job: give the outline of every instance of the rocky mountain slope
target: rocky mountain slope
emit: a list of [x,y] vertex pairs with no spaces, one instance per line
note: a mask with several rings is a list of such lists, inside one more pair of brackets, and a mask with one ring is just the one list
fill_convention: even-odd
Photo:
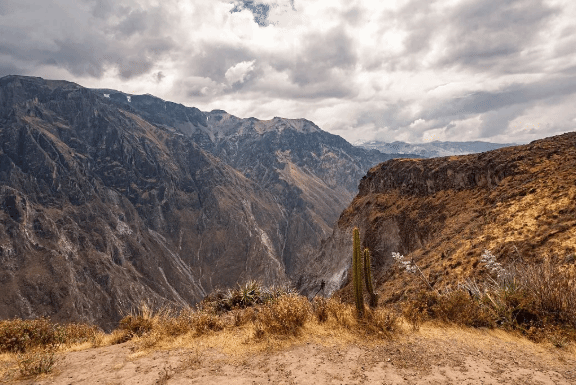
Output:
[[353,146],[340,137],[323,131],[313,123],[304,119],[285,119],[276,117],[266,121],[253,118],[241,119],[220,110],[208,112],[165,101],[150,95],[130,95],[112,90],[94,90],[125,107],[135,111],[149,121],[180,133],[189,138],[202,148],[242,173],[262,190],[271,195],[280,210],[278,242],[272,242],[280,245],[277,253],[289,278],[294,278],[302,265],[306,265],[310,254],[316,252],[322,239],[330,235],[332,228],[342,211],[350,202],[358,191],[358,182],[368,169],[374,165],[394,157],[407,155],[386,154]]
[[0,292],[6,293],[0,301],[0,318],[49,316],[60,321],[83,320],[109,328],[123,315],[141,303],[181,306],[194,303],[216,287],[227,287],[252,278],[267,284],[289,282],[329,230],[356,191],[356,181],[372,165],[392,156],[355,148],[340,138],[324,132],[307,120],[274,120],[238,119],[222,111],[203,112],[146,95],[132,96],[105,90],[90,90],[73,83],[18,76],[0,78]]
[[576,241],[576,133],[568,133],[519,146],[504,148],[478,154],[428,159],[396,159],[385,162],[371,169],[361,182],[358,195],[340,217],[331,237],[326,241],[307,271],[317,273],[302,288],[305,293],[315,293],[323,280],[328,283],[327,292],[332,292],[346,283],[351,257],[352,228],[359,227],[363,244],[372,251],[377,283],[382,294],[382,301],[394,300],[421,283],[413,274],[397,274],[399,269],[389,269],[393,261],[390,253],[398,252],[417,263],[434,288],[440,289],[471,277],[485,276],[487,272],[480,256],[486,248],[490,250],[504,266],[514,263],[536,262],[548,258],[574,267]]
[[464,155],[474,153],[480,153],[504,147],[514,146],[518,144],[510,143],[493,143],[480,141],[462,142],[449,142],[433,141],[422,143],[409,143],[398,141],[393,142],[373,141],[360,141],[353,144],[368,149],[375,149],[385,153],[390,152],[404,154],[418,155],[426,158],[459,155]]

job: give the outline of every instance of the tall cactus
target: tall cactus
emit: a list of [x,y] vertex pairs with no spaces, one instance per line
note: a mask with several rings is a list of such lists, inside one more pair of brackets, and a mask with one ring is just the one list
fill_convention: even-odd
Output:
[[378,295],[374,291],[372,280],[371,266],[370,253],[368,248],[364,248],[364,275],[366,287],[370,297],[370,302],[369,304],[371,308],[376,308],[378,301]]
[[354,290],[355,294],[355,299],[358,316],[362,317],[364,313],[364,306],[362,284],[362,261],[359,232],[358,228],[354,228],[353,233],[353,258],[352,262]]

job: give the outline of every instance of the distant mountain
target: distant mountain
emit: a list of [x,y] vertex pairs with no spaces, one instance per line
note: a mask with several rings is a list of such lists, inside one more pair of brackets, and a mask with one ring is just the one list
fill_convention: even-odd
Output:
[[[396,159],[385,162],[371,169],[361,181],[358,194],[340,217],[332,233],[303,272],[304,282],[301,288],[304,293],[315,294],[325,284],[324,294],[333,293],[349,281],[348,273],[351,262],[351,243],[353,227],[359,227],[363,246],[371,249],[376,281],[382,302],[394,302],[420,290],[420,281],[414,276],[393,268],[392,252],[399,252],[408,260],[416,262],[435,290],[453,287],[467,278],[486,278],[487,271],[481,260],[484,249],[490,250],[503,265],[541,262],[547,258],[574,271],[574,260],[576,229],[576,131],[536,141],[523,145],[503,148],[477,154],[428,159]],[[351,288],[347,286],[342,295],[351,297]]]
[[323,131],[309,121],[276,118],[269,121],[237,118],[222,111],[205,112],[145,95],[129,95],[111,90],[91,90],[73,83],[18,76],[0,77],[0,290],[5,296],[0,302],[0,318],[49,316],[58,321],[83,320],[109,328],[124,314],[145,301],[152,306],[181,306],[195,303],[216,287],[228,287],[252,278],[267,284],[293,282],[330,230],[342,210],[356,193],[358,180],[371,166],[395,156],[352,146],[343,139]]
[[394,153],[416,155],[428,158],[458,155],[463,155],[484,152],[504,147],[513,146],[518,145],[513,143],[502,144],[479,141],[463,142],[447,142],[433,141],[429,142],[412,144],[399,141],[392,142],[374,141],[360,141],[353,143],[357,146],[369,149],[375,149],[385,153]]

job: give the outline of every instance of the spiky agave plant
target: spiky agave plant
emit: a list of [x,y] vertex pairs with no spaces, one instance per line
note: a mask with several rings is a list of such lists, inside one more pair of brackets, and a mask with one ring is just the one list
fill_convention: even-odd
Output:
[[362,284],[362,260],[360,242],[359,229],[355,227],[353,231],[353,258],[352,262],[353,276],[353,280],[357,313],[359,317],[363,317],[364,311],[364,306]]
[[372,280],[371,264],[370,253],[368,248],[364,248],[364,275],[366,287],[370,297],[370,301],[369,304],[371,308],[376,308],[378,301],[378,295],[374,291]]
[[244,307],[248,307],[261,302],[260,298],[261,294],[261,286],[258,281],[253,280],[249,280],[241,289],[241,305]]

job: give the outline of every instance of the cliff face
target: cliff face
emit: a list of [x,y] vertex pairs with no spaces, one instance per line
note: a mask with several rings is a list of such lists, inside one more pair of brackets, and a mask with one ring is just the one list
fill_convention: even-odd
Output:
[[479,260],[484,249],[490,249],[502,263],[521,263],[551,258],[563,263],[572,261],[576,246],[576,132],[532,142],[527,145],[504,148],[479,154],[429,159],[396,159],[385,162],[371,169],[361,181],[358,195],[340,217],[331,237],[325,241],[303,280],[302,291],[313,294],[320,289],[320,283],[323,279],[327,284],[325,292],[330,293],[345,285],[350,264],[352,230],[356,225],[360,229],[363,245],[372,251],[378,285],[383,294],[382,301],[393,300],[419,284],[416,278],[389,268],[392,263],[391,252],[399,252],[419,265],[436,289],[452,285],[468,277],[481,276],[486,273]]

